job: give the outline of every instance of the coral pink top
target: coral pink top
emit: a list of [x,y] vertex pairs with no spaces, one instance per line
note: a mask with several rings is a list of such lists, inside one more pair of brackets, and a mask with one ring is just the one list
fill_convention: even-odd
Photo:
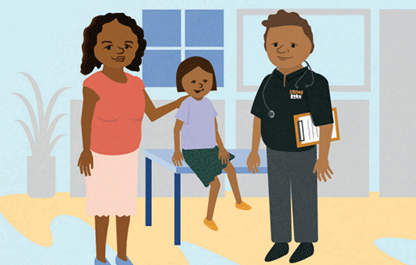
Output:
[[101,72],[97,72],[84,80],[83,86],[91,89],[99,95],[100,99],[96,104],[92,120],[91,137],[91,150],[97,153],[109,155],[117,155],[129,153],[134,151],[139,147],[141,138],[141,129],[142,119],[145,111],[144,84],[140,78],[126,73],[127,79],[127,83],[119,83],[112,80]]

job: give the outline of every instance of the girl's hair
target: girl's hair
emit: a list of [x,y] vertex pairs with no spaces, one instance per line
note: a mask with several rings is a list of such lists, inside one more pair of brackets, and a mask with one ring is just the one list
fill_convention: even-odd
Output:
[[298,13],[294,12],[289,13],[281,9],[275,14],[269,15],[267,20],[262,21],[262,25],[267,28],[264,34],[264,47],[266,50],[266,40],[269,28],[274,27],[293,25],[302,27],[303,31],[310,41],[312,46],[310,53],[312,53],[314,49],[314,45],[313,36],[311,28],[306,19],[301,18]]
[[97,36],[102,30],[103,25],[112,21],[116,19],[121,24],[130,27],[132,31],[137,37],[139,46],[136,52],[135,57],[131,63],[126,68],[133,71],[140,71],[140,66],[142,62],[142,57],[146,48],[147,41],[144,38],[144,33],[142,28],[138,26],[135,20],[131,17],[127,16],[123,13],[108,13],[105,15],[100,15],[93,18],[90,25],[86,27],[83,34],[84,36],[84,40],[82,45],[83,57],[82,56],[81,73],[86,75],[92,72],[95,67],[100,68],[102,64],[95,56],[94,52],[94,48],[97,43]]
[[202,57],[196,56],[195,56],[187,58],[179,64],[176,75],[176,81],[177,91],[179,92],[183,92],[185,91],[182,84],[182,80],[185,75],[194,69],[198,67],[200,67],[205,71],[212,74],[213,76],[213,81],[211,91],[216,91],[217,90],[217,86],[215,73],[213,67],[210,62],[206,59]]

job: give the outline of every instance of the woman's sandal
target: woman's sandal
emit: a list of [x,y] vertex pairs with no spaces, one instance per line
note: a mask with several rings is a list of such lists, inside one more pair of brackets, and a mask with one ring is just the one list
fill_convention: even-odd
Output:
[[133,265],[132,263],[128,258],[127,256],[127,261],[124,261],[117,256],[116,259],[116,265]]
[[107,259],[106,258],[106,263],[104,263],[100,261],[96,258],[94,264],[95,265],[111,265]]

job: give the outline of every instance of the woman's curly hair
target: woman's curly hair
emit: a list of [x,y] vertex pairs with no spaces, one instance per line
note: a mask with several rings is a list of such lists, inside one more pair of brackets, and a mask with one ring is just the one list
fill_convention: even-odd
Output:
[[135,20],[131,17],[127,16],[123,13],[108,13],[105,15],[100,15],[93,18],[90,25],[86,27],[83,34],[84,36],[84,40],[82,46],[83,55],[82,59],[81,68],[81,74],[86,75],[93,71],[95,67],[100,68],[102,64],[95,56],[94,52],[94,48],[97,43],[97,36],[102,30],[103,25],[112,21],[115,19],[121,24],[130,27],[132,31],[137,37],[139,46],[136,52],[135,58],[133,60],[126,68],[133,71],[140,71],[140,67],[144,53],[147,43],[144,37],[144,33],[142,28],[138,26]]
[[298,13],[294,12],[289,13],[282,9],[275,14],[269,15],[267,20],[262,21],[262,25],[266,27],[266,30],[264,34],[264,47],[266,50],[266,41],[269,28],[273,27],[293,25],[302,27],[303,31],[310,41],[312,46],[310,53],[312,53],[314,49],[314,45],[313,36],[311,28],[306,19],[301,18]]

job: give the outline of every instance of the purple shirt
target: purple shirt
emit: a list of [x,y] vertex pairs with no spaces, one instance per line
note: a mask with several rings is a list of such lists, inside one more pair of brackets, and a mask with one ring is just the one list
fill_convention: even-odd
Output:
[[205,97],[198,101],[191,96],[183,101],[179,109],[176,114],[175,118],[184,122],[181,132],[181,140],[182,148],[186,150],[189,149],[204,149],[213,148],[216,146],[215,129],[215,118],[218,114],[215,109],[211,101]]

